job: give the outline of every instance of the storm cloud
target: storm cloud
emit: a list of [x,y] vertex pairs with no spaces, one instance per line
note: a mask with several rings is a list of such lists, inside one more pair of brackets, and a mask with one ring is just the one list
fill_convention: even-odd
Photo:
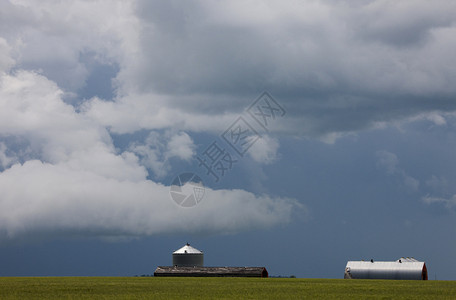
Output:
[[[191,134],[220,134],[262,91],[267,90],[283,105],[287,115],[268,135],[264,135],[249,155],[257,164],[272,164],[279,156],[280,136],[302,137],[334,142],[340,137],[372,129],[426,119],[440,126],[456,110],[455,93],[456,4],[452,1],[329,1],[108,1],[63,3],[51,1],[0,1],[0,178],[0,235],[10,237],[32,232],[83,232],[103,236],[136,236],[170,232],[233,232],[291,222],[293,211],[306,211],[304,204],[293,198],[254,193],[238,189],[207,189],[207,198],[196,210],[181,210],[169,198],[169,185],[158,180],[171,172],[170,160],[188,162],[195,156],[197,147]],[[382,165],[417,189],[418,181],[394,165],[394,154],[386,151],[377,153]],[[123,148],[116,145],[113,139],[146,131],[146,139],[133,139]],[[109,91],[94,93],[88,86],[107,85]],[[427,198],[427,202],[441,201]]]

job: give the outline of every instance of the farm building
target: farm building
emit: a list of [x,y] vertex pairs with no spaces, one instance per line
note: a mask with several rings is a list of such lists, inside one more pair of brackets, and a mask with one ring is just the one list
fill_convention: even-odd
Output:
[[259,277],[266,278],[268,277],[268,273],[265,267],[175,267],[168,267],[158,266],[154,273],[154,276],[159,276],[194,277]]
[[203,252],[191,246],[188,243],[181,248],[173,252],[172,257],[173,266],[158,266],[154,273],[154,276],[164,276],[197,277],[268,277],[268,273],[265,267],[203,267],[204,259]]
[[372,260],[368,261],[348,261],[345,270],[344,279],[385,279],[408,280],[428,280],[428,275],[425,262],[421,262],[413,258],[401,258],[396,261],[376,261]]

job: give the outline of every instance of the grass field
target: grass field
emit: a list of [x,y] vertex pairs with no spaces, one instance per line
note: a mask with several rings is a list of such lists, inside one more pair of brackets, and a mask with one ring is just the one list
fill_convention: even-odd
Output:
[[456,299],[456,281],[403,281],[369,280],[320,279],[256,278],[181,278],[135,277],[50,277],[16,278],[4,277],[0,279],[0,299],[307,299],[451,299]]

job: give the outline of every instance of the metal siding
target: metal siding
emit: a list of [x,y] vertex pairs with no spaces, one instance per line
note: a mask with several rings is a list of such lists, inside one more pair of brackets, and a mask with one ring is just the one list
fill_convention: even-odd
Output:
[[201,267],[204,265],[204,257],[202,253],[198,253],[200,254],[173,254],[172,257],[173,262],[173,266],[192,267],[194,266]]
[[346,274],[349,267],[349,276],[345,275],[344,278],[363,279],[386,279],[409,280],[422,280],[423,274],[424,262],[414,261],[416,262],[387,262],[353,261],[349,261],[346,266]]

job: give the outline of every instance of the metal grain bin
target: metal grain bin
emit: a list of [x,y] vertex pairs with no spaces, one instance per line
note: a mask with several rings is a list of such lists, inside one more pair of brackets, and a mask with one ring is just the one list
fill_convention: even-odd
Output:
[[202,267],[204,263],[204,257],[203,252],[191,246],[187,243],[186,245],[179,249],[173,252],[172,257],[173,262],[173,266],[184,267]]

